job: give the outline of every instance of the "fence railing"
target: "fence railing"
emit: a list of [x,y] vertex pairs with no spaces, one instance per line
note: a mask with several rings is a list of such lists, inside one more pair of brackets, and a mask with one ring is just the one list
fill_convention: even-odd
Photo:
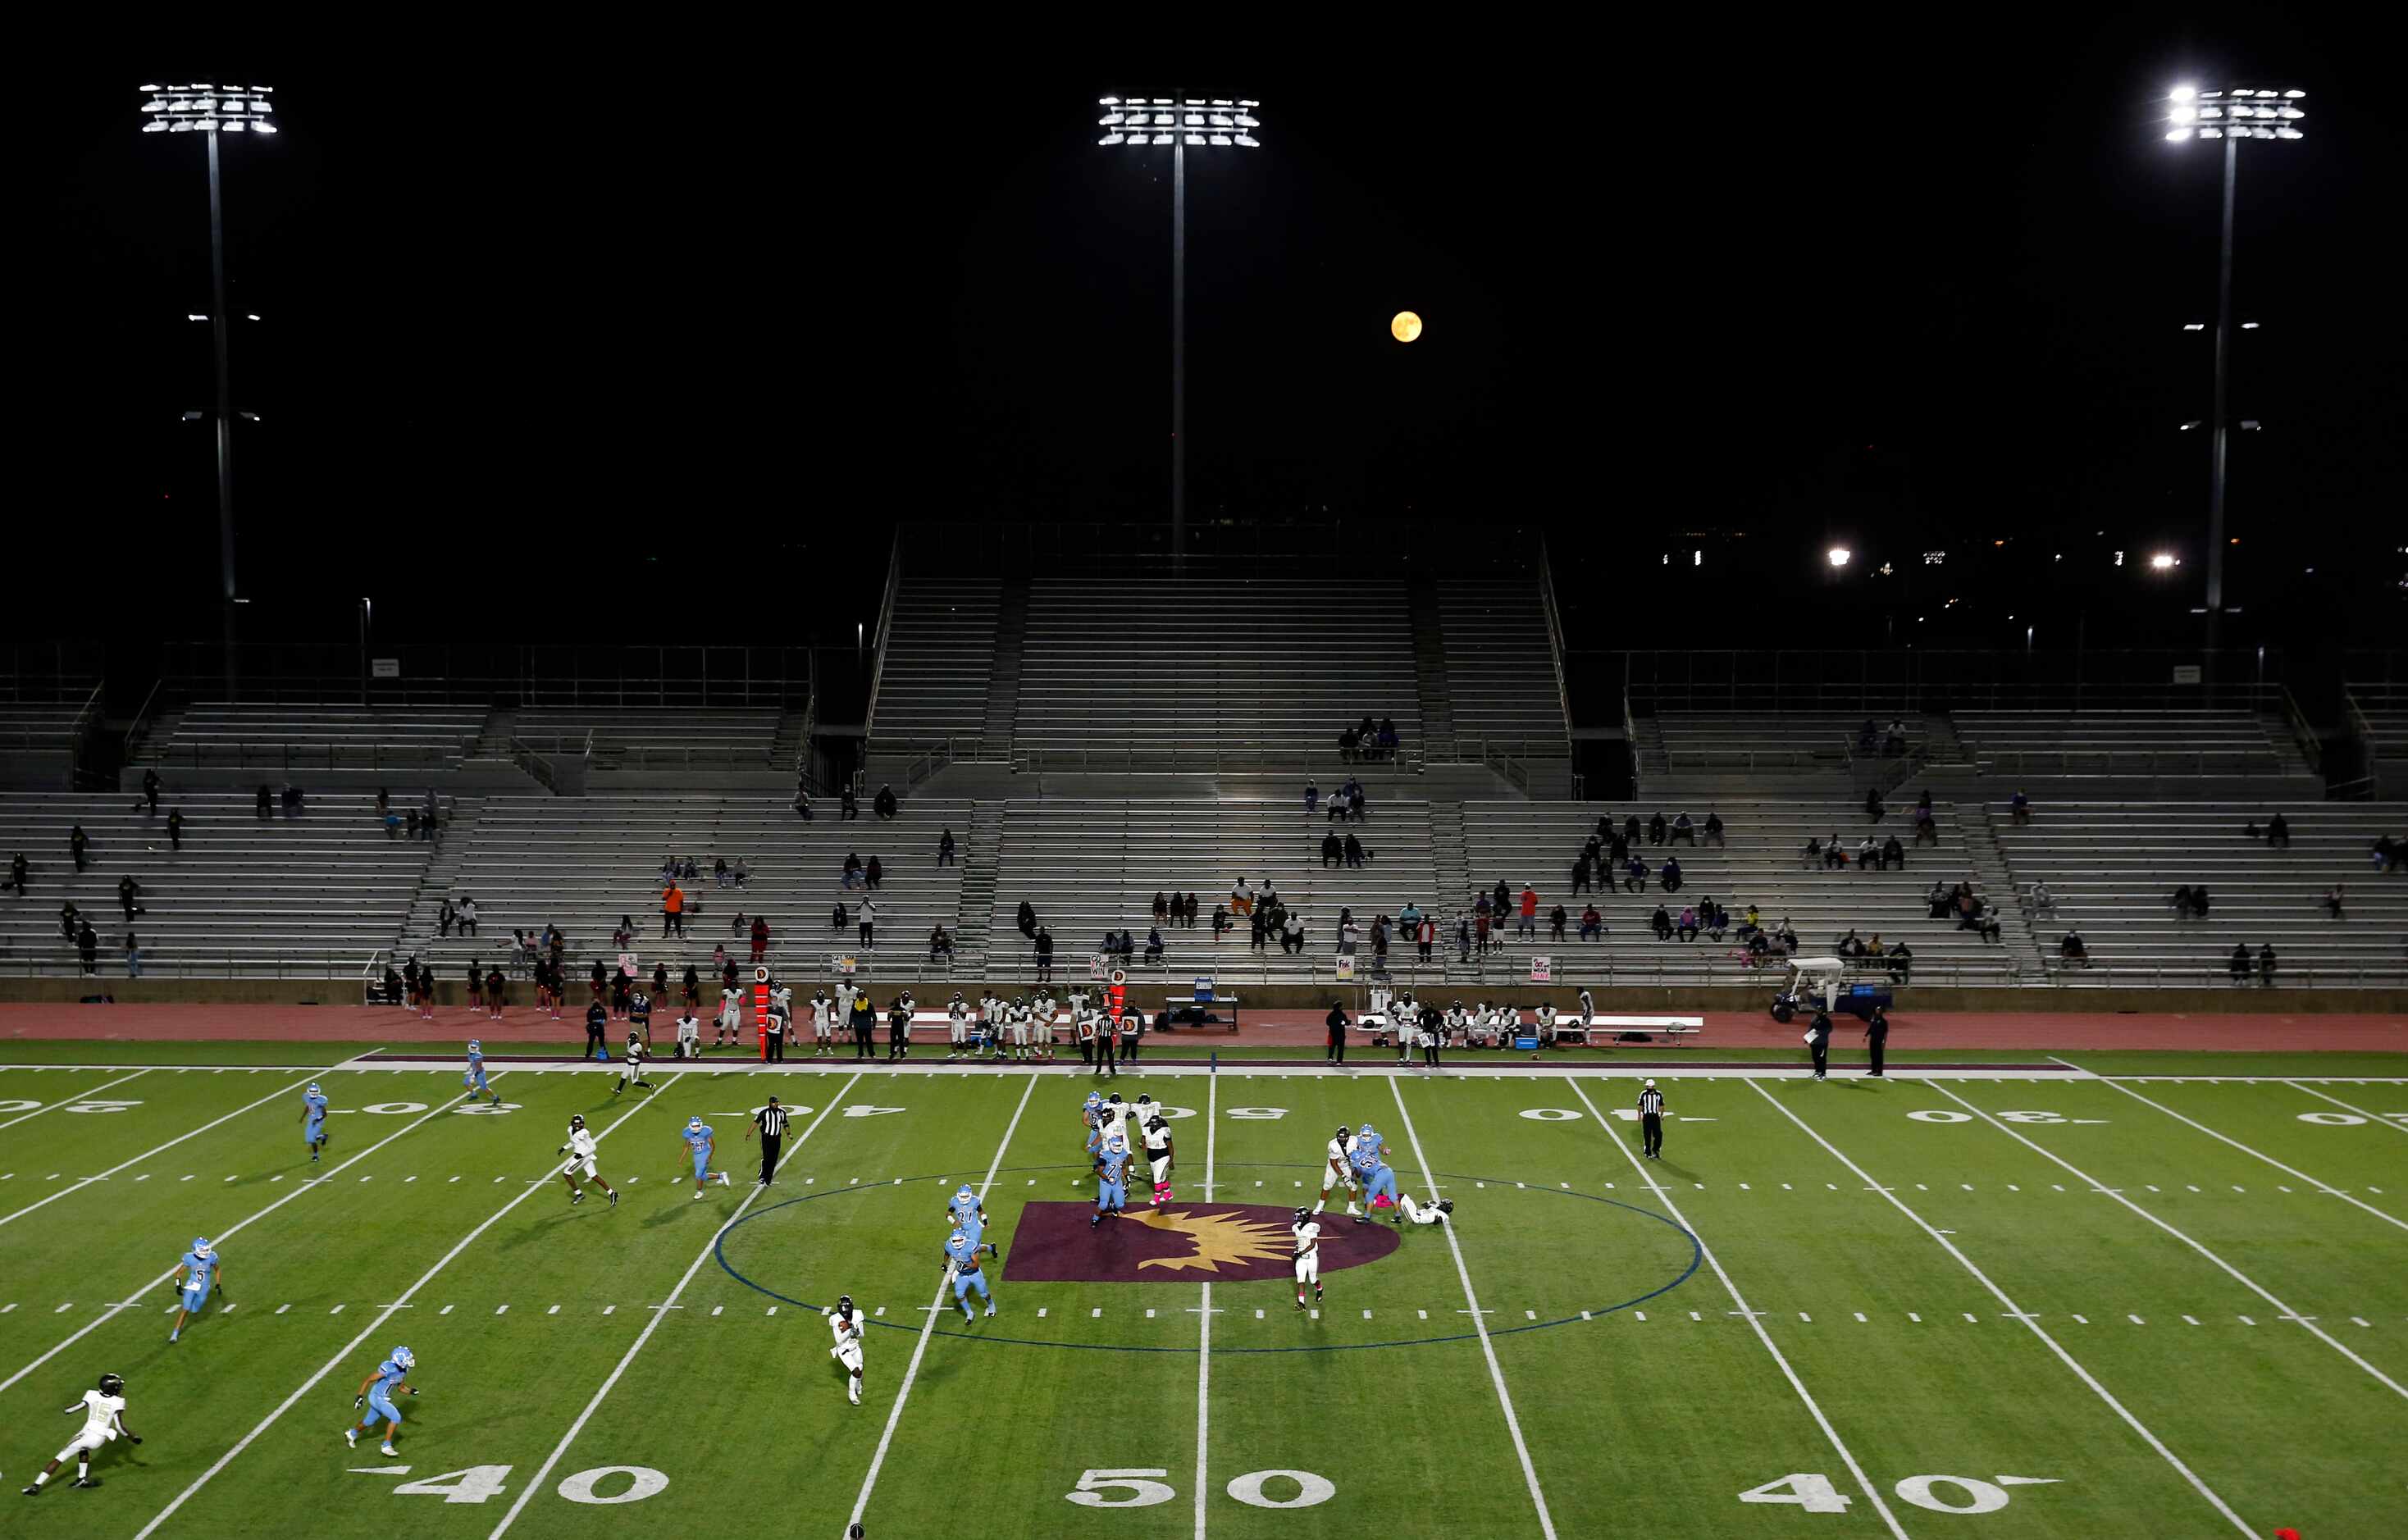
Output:
[[265,742],[236,740],[218,742],[188,738],[161,746],[157,758],[162,766],[243,768],[281,771],[409,769],[455,765],[464,758],[466,745],[459,742],[394,744],[347,742],[309,743]]
[[618,767],[779,769],[771,745],[709,745],[614,742],[596,730],[581,734],[538,734],[513,735],[513,743],[530,753],[608,762]]
[[876,708],[898,598],[900,575],[903,560],[903,528],[898,524],[892,542],[886,582],[882,597],[875,640],[868,704],[865,714],[866,736],[874,732]]

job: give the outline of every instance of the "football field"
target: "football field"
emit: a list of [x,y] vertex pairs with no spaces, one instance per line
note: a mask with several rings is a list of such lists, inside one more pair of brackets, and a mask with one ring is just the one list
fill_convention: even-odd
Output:
[[[615,1067],[494,1067],[497,1106],[465,1102],[459,1070],[348,1061],[209,1063],[206,1047],[162,1044],[108,1067],[0,1067],[0,1473],[11,1536],[721,1534],[767,1520],[801,1536],[1049,1536],[2140,1535],[2408,1534],[2408,1066],[2253,1056],[2242,1077],[2202,1055],[1928,1071],[1813,1081],[1786,1064],[1656,1072],[1669,1109],[1663,1160],[1640,1159],[1638,1073],[1601,1063],[1530,1072],[1160,1068],[1103,1086],[1164,1105],[1177,1141],[1173,1201],[1096,1226],[1081,1116],[1083,1069],[654,1066],[655,1093],[614,1096]],[[1455,1205],[1451,1223],[1354,1225],[1332,1199],[1318,1308],[1297,1309],[1288,1220],[1315,1200],[1331,1132],[1373,1123],[1407,1192]],[[94,1462],[103,1487],[15,1494],[81,1424],[59,1414],[107,1371],[124,1375],[131,1429]],[[985,1194],[996,1316],[966,1320],[944,1280],[945,1204],[964,1182]],[[395,1457],[343,1442],[361,1381],[399,1344],[416,1354]],[[170,1268],[201,1234],[222,1258],[220,1290],[173,1346]],[[622,1196],[570,1205],[555,1153],[575,1113],[600,1137],[598,1168]],[[865,1314],[865,1395],[850,1405],[823,1311],[843,1293]],[[750,1116],[773,1091],[794,1113],[774,1186],[759,1187]],[[695,1192],[680,1131],[695,1116],[713,1127],[730,1184]],[[332,1145],[313,1166],[301,1141],[302,1091],[315,1079],[332,1101]]]

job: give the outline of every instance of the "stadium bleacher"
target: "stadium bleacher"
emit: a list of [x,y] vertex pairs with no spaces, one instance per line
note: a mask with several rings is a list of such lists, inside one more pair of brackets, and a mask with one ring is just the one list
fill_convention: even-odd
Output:
[[259,704],[195,703],[178,715],[165,733],[152,732],[145,749],[148,759],[164,766],[247,767],[267,772],[320,770],[431,769],[456,767],[485,726],[490,713],[481,708],[429,706],[391,710],[327,703]]
[[[369,795],[308,794],[299,814],[257,818],[251,794],[190,791],[165,798],[157,816],[140,810],[131,794],[12,794],[0,798],[0,860],[22,850],[31,864],[30,893],[0,895],[0,971],[21,975],[73,975],[79,971],[76,948],[61,934],[60,906],[71,900],[98,933],[100,975],[120,981],[128,975],[123,942],[129,928],[139,937],[146,976],[351,977],[393,938],[438,846],[389,838]],[[118,883],[129,875],[142,886],[138,901],[150,911],[127,921],[120,909]],[[77,873],[69,853],[69,829],[79,823],[90,838],[87,871]],[[183,848],[172,850],[165,822],[170,810],[184,813]]]
[[[1990,809],[2013,879],[2028,906],[2033,883],[2046,883],[2056,917],[2034,916],[2030,922],[2054,981],[2072,986],[2227,983],[2233,946],[2275,948],[2278,988],[2398,982],[2408,977],[2408,874],[2376,872],[2370,853],[2379,835],[2408,840],[2408,804],[2321,803],[2294,807],[2228,802],[2043,803],[2028,825],[2014,826],[2004,803]],[[2211,897],[2206,917],[2179,918],[2171,902],[2176,888],[2204,884]],[[2086,945],[2088,966],[2071,964],[2059,956],[2057,942],[2067,928],[2079,928]],[[2273,848],[2261,834],[2279,811],[2290,824],[2288,848]],[[2344,919],[2332,920],[2322,899],[2342,884]],[[2254,821],[2262,835],[2250,839],[2243,831]]]
[[1957,736],[1984,768],[2000,775],[2304,775],[2308,768],[2295,747],[2269,733],[2264,720],[2249,710],[2117,709],[2090,711],[1956,711],[1950,716]]
[[923,576],[909,572],[898,584],[878,675],[877,696],[869,724],[871,736],[885,746],[898,748],[979,734],[987,718],[1003,583],[995,578],[946,573]]
[[777,710],[585,706],[525,706],[507,714],[509,734],[529,749],[544,754],[578,752],[590,743],[598,768],[681,766],[768,767],[781,716]]

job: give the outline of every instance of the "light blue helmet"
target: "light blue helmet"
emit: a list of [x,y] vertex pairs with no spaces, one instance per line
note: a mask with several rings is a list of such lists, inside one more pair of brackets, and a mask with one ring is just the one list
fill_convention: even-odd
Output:
[[1127,1146],[1125,1139],[1121,1134],[1115,1134],[1109,1137],[1105,1147],[1108,1152],[1115,1154],[1125,1153]]
[[306,1095],[312,1097],[322,1095],[320,1085],[314,1081],[308,1086]]
[[1369,1139],[1375,1136],[1374,1126],[1366,1121],[1359,1129],[1359,1136],[1365,1139]]
[[470,1053],[478,1053],[481,1051],[481,1044],[480,1040],[472,1039],[468,1042],[467,1048]]
[[700,1116],[691,1118],[686,1127],[688,1133],[699,1133],[704,1126]]
[[407,1346],[398,1346],[393,1350],[391,1361],[398,1367],[404,1370],[414,1368],[415,1359],[411,1350]]
[[968,1183],[964,1183],[954,1196],[957,1201],[975,1203],[977,1200],[972,1189]]
[[192,1249],[195,1256],[204,1259],[210,1257],[212,1253],[210,1244],[207,1237],[195,1237]]

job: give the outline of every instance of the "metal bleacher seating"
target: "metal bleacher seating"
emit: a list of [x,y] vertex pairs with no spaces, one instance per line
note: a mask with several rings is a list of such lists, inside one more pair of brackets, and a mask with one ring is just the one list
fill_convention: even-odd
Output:
[[[1860,802],[1758,799],[1684,808],[1700,831],[1710,810],[1724,820],[1726,846],[1639,845],[1650,871],[1642,892],[1602,883],[1593,899],[1609,932],[1601,941],[1578,941],[1578,918],[1592,895],[1572,892],[1572,866],[1601,816],[1619,826],[1631,810],[1587,803],[1477,802],[1464,804],[1464,825],[1473,883],[1489,889],[1501,879],[1517,899],[1526,881],[1539,893],[1540,941],[1509,941],[1485,965],[1489,977],[1526,977],[1526,953],[1552,953],[1556,977],[1622,983],[1737,981],[1749,976],[1737,938],[1657,941],[1648,922],[1659,903],[1676,921],[1683,908],[1710,896],[1738,919],[1754,903],[1770,929],[1787,918],[1800,939],[1800,955],[1829,955],[1844,932],[1913,948],[1911,982],[1997,985],[2035,971],[2022,918],[1984,879],[1972,836],[1953,804],[1935,804],[1939,844],[1915,847],[1911,806],[1894,806],[1878,825],[1870,823]],[[1809,838],[1827,842],[1835,830],[1851,854],[1865,834],[1896,834],[1906,848],[1903,869],[1866,872],[1807,863],[1801,853]],[[1970,881],[1978,896],[2000,905],[2002,934],[1997,943],[1929,915],[1928,891],[1934,881]],[[1663,895],[1657,875],[1667,855],[1677,856],[1684,877],[1679,893]],[[1568,910],[1567,942],[1547,938],[1546,912],[1558,903]],[[1449,922],[1461,905],[1450,894]],[[1667,822],[1684,808],[1667,806]]]
[[768,766],[781,715],[774,709],[673,708],[635,706],[544,706],[518,708],[512,715],[511,735],[538,753],[574,753],[590,744],[599,767],[651,766],[719,766],[739,768]]
[[150,755],[164,765],[252,767],[275,773],[326,769],[359,770],[455,767],[482,730],[489,714],[481,707],[427,706],[388,710],[351,705],[314,703],[265,704],[201,703],[183,709],[165,736],[153,738]]
[[1395,719],[1404,763],[1418,763],[1423,745],[1406,585],[1391,578],[1260,578],[1250,565],[1217,568],[1211,558],[1194,557],[1181,578],[1140,567],[1106,579],[1040,576],[1031,579],[1013,730],[1014,761],[1025,768],[1168,771],[1261,766],[1326,768],[1335,759],[1338,734],[1365,716]]
[[907,575],[899,580],[880,668],[871,734],[883,745],[897,747],[933,743],[979,734],[988,715],[988,694],[994,668],[1002,585],[996,578],[939,573],[924,577]]
[[2247,710],[2117,709],[2089,711],[2027,710],[1956,711],[1950,716],[1957,736],[1984,770],[2002,776],[2114,775],[2123,776],[2304,775],[2308,769],[2297,748],[2270,734],[2262,718]]
[[[1372,968],[1370,924],[1375,916],[1394,917],[1410,900],[1429,910],[1437,901],[1427,804],[1395,798],[1369,806],[1365,822],[1341,826],[1355,833],[1371,858],[1362,868],[1325,868],[1319,843],[1335,826],[1292,802],[1047,799],[1011,802],[1005,821],[985,977],[999,979],[1033,979],[1034,949],[1013,928],[1019,904],[1026,900],[1054,939],[1056,979],[1082,978],[1106,930],[1128,930],[1140,951],[1131,976],[1149,984],[1175,982],[1182,993],[1195,977],[1211,975],[1226,981],[1327,979],[1333,976],[1340,909],[1349,907],[1363,932],[1355,956],[1362,974]],[[1211,909],[1228,905],[1233,883],[1242,876],[1259,891],[1267,880],[1305,925],[1305,950],[1283,955],[1274,942],[1254,953],[1243,917],[1216,942],[1211,932]],[[1193,929],[1164,926],[1165,955],[1157,965],[1143,961],[1154,894],[1175,891],[1196,892],[1199,915]],[[1391,959],[1410,949],[1394,939]]]
[[52,703],[0,701],[0,778],[9,784],[53,786],[64,789],[69,785],[81,738],[94,713],[91,703],[60,702]]
[[[624,915],[632,921],[643,973],[663,960],[676,975],[690,962],[709,977],[714,945],[750,966],[749,916],[766,916],[771,927],[770,964],[798,981],[825,976],[831,953],[857,953],[856,906],[865,896],[878,904],[874,951],[858,951],[865,971],[924,977],[930,927],[939,920],[952,931],[958,913],[962,861],[984,856],[968,850],[969,802],[905,798],[894,820],[879,820],[864,797],[861,817],[843,820],[833,799],[814,799],[815,819],[806,823],[786,798],[688,796],[656,792],[600,794],[564,799],[494,798],[480,804],[454,870],[413,909],[397,952],[419,955],[445,979],[462,978],[472,958],[497,966],[508,954],[511,930],[557,925],[569,936],[566,958],[574,986],[596,958],[616,965],[611,934]],[[681,882],[689,902],[685,937],[663,940],[659,867],[671,855],[696,860],[701,876]],[[479,911],[480,934],[440,936],[437,912],[445,896],[474,896]],[[840,863],[847,853],[880,857],[885,877],[875,893],[839,889]],[[742,889],[718,887],[710,875],[714,857],[745,861],[751,876]],[[956,865],[936,866],[939,833],[951,827],[959,848]],[[831,924],[839,899],[849,917],[842,931]],[[745,935],[731,928],[738,909],[749,917]]]
[[[236,791],[187,791],[166,797],[153,817],[130,793],[12,794],[0,798],[0,860],[22,850],[30,862],[29,894],[0,894],[0,969],[11,974],[75,975],[77,948],[61,935],[60,906],[71,900],[94,926],[101,975],[120,981],[127,976],[124,937],[129,928],[139,937],[146,976],[351,977],[393,939],[437,846],[389,838],[369,795],[308,794],[299,815],[257,818],[251,794]],[[138,901],[149,911],[127,922],[119,905],[118,883],[129,874],[142,886]],[[69,829],[79,822],[90,839],[87,870],[77,874],[69,853]],[[183,849],[171,851],[165,820],[177,808],[184,814]]]
[[[2286,808],[2242,802],[2048,802],[2036,806],[2030,823],[2015,827],[2004,804],[1991,809],[2010,872],[2028,905],[2034,882],[2045,882],[2055,911],[2031,918],[2050,975],[2060,984],[2143,986],[2228,982],[2232,948],[2272,946],[2278,958],[2276,986],[2352,986],[2408,979],[2408,873],[2377,873],[2370,856],[2378,835],[2408,840],[2408,803],[2320,803]],[[2178,918],[2171,901],[2177,887],[2203,885],[2211,895],[2206,917]],[[2086,968],[2062,960],[2057,943],[2068,927],[2079,928],[2089,956]],[[2290,824],[2288,848],[2270,847],[2261,833],[2279,810]],[[2336,884],[2344,885],[2344,920],[2332,920],[2322,898]],[[2243,832],[2254,821],[2262,834],[2253,840]]]
[[[1664,751],[1667,772],[1676,783],[1689,773],[1813,767],[1844,773],[1856,758],[1877,759],[1883,755],[1892,714],[1872,716],[1878,734],[1871,749],[1859,749],[1859,734],[1869,712],[1747,712],[1666,711],[1654,718]],[[1921,749],[1929,733],[1920,717],[1899,718],[1908,755]]]

